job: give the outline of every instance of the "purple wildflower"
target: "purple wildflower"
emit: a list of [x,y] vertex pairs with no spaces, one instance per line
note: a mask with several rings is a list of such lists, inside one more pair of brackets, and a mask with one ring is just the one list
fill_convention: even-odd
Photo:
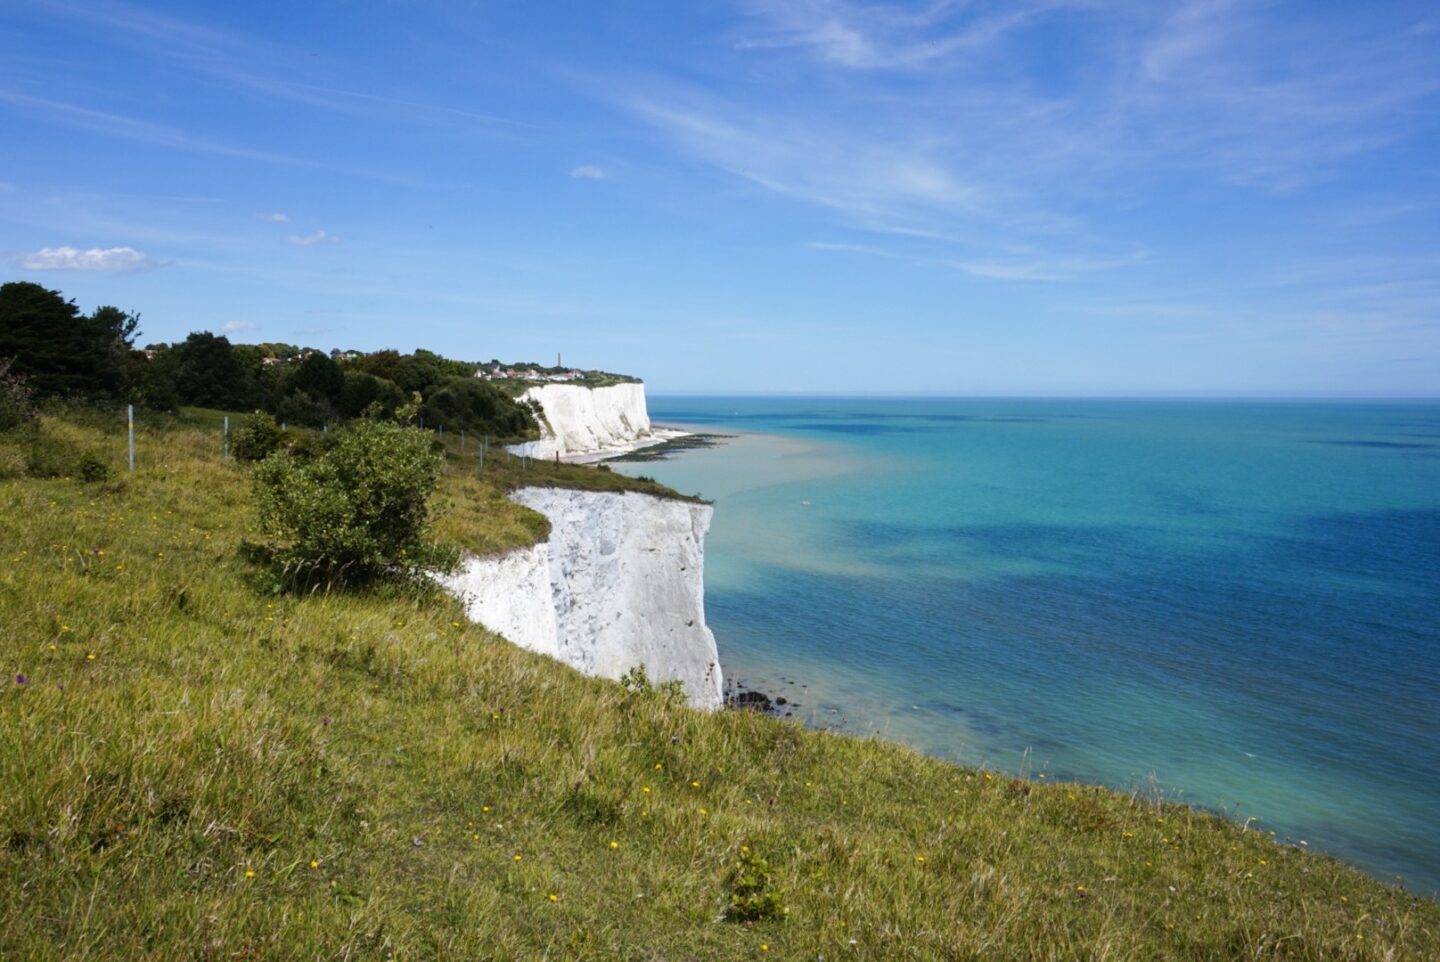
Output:
[[17,684],[22,685],[28,684],[29,680],[27,675],[22,674],[18,674],[14,677]]

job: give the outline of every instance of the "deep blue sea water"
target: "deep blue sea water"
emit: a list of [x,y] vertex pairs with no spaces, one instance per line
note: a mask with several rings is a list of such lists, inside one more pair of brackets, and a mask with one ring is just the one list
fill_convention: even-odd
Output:
[[728,399],[652,398],[654,420],[740,435],[722,446],[623,468],[714,499],[717,511],[707,546],[707,614],[728,676],[792,698],[805,721],[881,734],[962,763],[1167,792],[1328,852],[1427,895],[1440,891],[1440,403],[1221,402],[1217,401]]

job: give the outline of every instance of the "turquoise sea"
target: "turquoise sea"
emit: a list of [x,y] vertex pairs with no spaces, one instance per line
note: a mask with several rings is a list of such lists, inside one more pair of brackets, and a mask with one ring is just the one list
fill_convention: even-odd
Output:
[[1033,400],[880,400],[657,397],[651,400],[654,420],[736,437],[662,462],[616,466],[713,499],[717,510],[707,546],[706,607],[728,677],[787,698],[803,721],[879,734],[962,763],[1170,794],[1344,859],[1427,895],[1440,891],[1440,403]]

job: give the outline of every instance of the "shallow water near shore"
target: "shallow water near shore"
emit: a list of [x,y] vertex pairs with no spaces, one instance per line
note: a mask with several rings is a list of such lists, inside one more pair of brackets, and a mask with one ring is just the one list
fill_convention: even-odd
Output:
[[716,514],[707,546],[707,611],[728,677],[786,697],[804,721],[883,735],[962,763],[1145,789],[1150,785],[1338,856],[1426,895],[1440,891],[1440,404],[1039,400],[873,400],[656,397],[650,407],[655,421],[740,435],[715,448],[686,451],[667,461],[614,466],[715,500]]

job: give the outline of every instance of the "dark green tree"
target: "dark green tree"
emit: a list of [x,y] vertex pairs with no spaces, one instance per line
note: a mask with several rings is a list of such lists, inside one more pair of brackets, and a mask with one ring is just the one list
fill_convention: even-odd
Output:
[[182,404],[225,409],[249,408],[255,395],[253,378],[226,337],[207,332],[191,333],[175,350],[177,358],[176,385]]
[[283,423],[319,428],[337,419],[337,409],[328,399],[314,397],[304,391],[296,390],[282,397],[276,405],[274,412],[276,417]]
[[128,352],[140,318],[108,305],[84,316],[73,301],[66,301],[61,293],[30,282],[11,282],[0,286],[0,357],[14,357],[14,372],[25,377],[39,396],[68,395],[103,398],[117,396],[124,390]]
[[321,351],[313,351],[295,366],[286,379],[286,393],[302,391],[314,399],[334,402],[338,400],[344,383],[344,375],[338,363]]
[[530,410],[497,386],[472,377],[453,377],[427,396],[422,410],[426,426],[437,427],[443,425],[448,429],[461,429],[503,438],[520,438],[530,434],[538,427]]
[[343,417],[350,418],[361,416],[373,405],[378,405],[378,413],[384,417],[391,417],[396,409],[407,400],[405,393],[391,381],[359,371],[345,371],[343,384],[338,403],[339,412]]
[[181,402],[177,381],[179,363],[177,351],[167,345],[150,346],[144,351],[134,350],[129,353],[126,378],[128,399],[141,406],[164,411],[175,411]]
[[445,366],[448,362],[433,353],[417,351],[415,355],[402,355],[392,349],[367,355],[349,362],[349,367],[393,382],[407,395],[415,391],[427,395],[446,380],[448,376]]

